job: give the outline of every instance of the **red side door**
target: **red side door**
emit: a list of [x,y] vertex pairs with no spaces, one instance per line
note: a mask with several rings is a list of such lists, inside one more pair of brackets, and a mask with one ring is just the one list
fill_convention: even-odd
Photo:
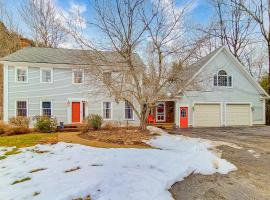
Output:
[[80,102],[72,102],[72,123],[76,123],[80,122]]
[[180,107],[180,128],[188,128],[188,107]]

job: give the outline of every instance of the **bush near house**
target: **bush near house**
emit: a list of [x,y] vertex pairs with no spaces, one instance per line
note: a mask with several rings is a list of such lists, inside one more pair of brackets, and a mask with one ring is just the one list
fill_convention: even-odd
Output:
[[18,116],[17,117],[13,117],[9,119],[9,126],[11,127],[7,129],[9,129],[6,134],[7,135],[14,135],[25,134],[30,132],[29,126],[30,122],[30,119],[26,117]]
[[5,123],[1,121],[0,122],[0,135],[5,135],[9,136],[10,135],[16,135],[25,134],[30,132],[29,126],[29,122],[30,122],[28,118],[24,117],[13,117],[9,119],[9,124]]
[[34,118],[35,122],[36,121],[34,125],[35,129],[39,132],[44,133],[49,133],[53,132],[57,130],[57,120],[55,118],[51,118],[47,116],[37,116],[35,117]]
[[101,128],[103,121],[102,117],[100,115],[96,115],[92,114],[88,116],[87,116],[85,120],[84,121],[84,126],[82,126],[82,132],[87,132],[92,129],[97,130]]
[[5,123],[1,121],[0,124],[0,135],[4,135],[9,132],[10,132],[11,128],[12,129],[10,125]]

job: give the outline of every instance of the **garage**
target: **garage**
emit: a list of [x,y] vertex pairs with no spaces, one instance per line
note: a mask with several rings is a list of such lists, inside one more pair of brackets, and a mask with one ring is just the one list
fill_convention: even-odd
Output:
[[193,120],[194,120],[193,126],[196,127],[220,127],[221,125],[221,105],[219,104],[194,104],[194,111],[193,116],[194,116]]
[[251,108],[250,104],[226,104],[225,114],[226,126],[247,126],[251,125]]

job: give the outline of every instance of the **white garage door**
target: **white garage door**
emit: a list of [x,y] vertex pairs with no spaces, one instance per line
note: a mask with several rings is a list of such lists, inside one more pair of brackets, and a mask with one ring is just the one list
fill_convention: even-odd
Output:
[[220,127],[221,125],[221,113],[220,104],[195,104],[194,107],[194,119],[193,126],[196,127]]
[[251,109],[250,104],[227,104],[226,107],[226,126],[246,126],[251,125]]

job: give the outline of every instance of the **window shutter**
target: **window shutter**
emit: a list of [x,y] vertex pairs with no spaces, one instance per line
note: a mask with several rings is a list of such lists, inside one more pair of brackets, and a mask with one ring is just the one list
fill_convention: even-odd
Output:
[[230,75],[228,78],[228,86],[231,87],[232,85],[232,77]]
[[214,86],[217,86],[217,75],[214,75]]

